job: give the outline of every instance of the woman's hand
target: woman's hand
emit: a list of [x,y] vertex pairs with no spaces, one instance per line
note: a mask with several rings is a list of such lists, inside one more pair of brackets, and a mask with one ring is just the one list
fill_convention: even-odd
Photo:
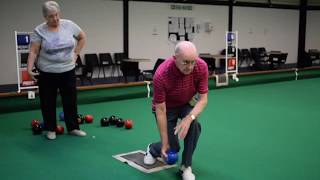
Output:
[[39,76],[39,73],[37,72],[33,72],[32,70],[28,70],[28,73],[31,78],[35,81],[37,81],[36,75],[37,76]]
[[78,54],[74,52],[73,54],[72,63],[72,64],[76,64],[76,61],[79,55]]

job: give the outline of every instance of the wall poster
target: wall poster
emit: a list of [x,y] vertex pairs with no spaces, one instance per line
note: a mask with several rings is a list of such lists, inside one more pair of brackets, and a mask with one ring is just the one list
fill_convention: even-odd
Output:
[[169,17],[168,20],[168,39],[173,42],[186,40],[187,41],[191,41],[194,39],[195,29],[194,22],[194,18],[190,17]]

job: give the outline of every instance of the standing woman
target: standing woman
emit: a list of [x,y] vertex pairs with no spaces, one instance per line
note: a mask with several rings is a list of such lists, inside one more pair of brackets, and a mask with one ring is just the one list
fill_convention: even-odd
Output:
[[[27,68],[29,74],[34,80],[36,75],[39,75],[38,80],[40,101],[42,114],[46,130],[48,130],[46,137],[51,140],[56,138],[55,128],[56,128],[56,100],[58,89],[61,96],[62,100],[65,121],[67,130],[71,135],[82,136],[86,136],[86,133],[80,129],[76,119],[77,113],[77,94],[76,87],[75,62],[85,42],[85,34],[78,25],[70,20],[60,19],[60,8],[58,3],[54,1],[47,1],[42,6],[42,10],[45,22],[37,26],[31,36],[31,45],[28,60],[28,64]],[[39,74],[32,72],[33,67],[35,63],[39,70]]]

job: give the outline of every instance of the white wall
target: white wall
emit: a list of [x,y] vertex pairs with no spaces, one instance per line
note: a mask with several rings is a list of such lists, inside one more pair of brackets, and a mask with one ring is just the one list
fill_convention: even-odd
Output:
[[[148,63],[140,63],[140,69],[152,69],[157,58],[165,58],[173,55],[174,44],[168,41],[168,17],[193,17],[195,22],[193,23],[202,25],[206,22],[211,22],[214,27],[214,31],[207,33],[200,29],[200,33],[196,33],[194,41],[198,49],[199,53],[210,53],[215,54],[225,47],[224,37],[228,22],[228,10],[227,6],[197,5],[192,4],[193,10],[171,10],[169,4],[165,3],[129,2],[129,58],[150,58],[152,61]],[[155,30],[157,35],[153,35]]]
[[239,47],[242,48],[261,47],[265,47],[267,51],[276,50],[280,50],[288,53],[287,63],[296,63],[297,61],[298,38],[299,26],[299,11],[297,10],[274,9],[270,8],[267,9],[263,8],[240,7],[234,7],[233,24],[233,29],[239,31],[238,37]]
[[[181,10],[170,10],[169,3],[139,2],[129,1],[129,57],[136,58],[149,58],[153,60],[148,63],[142,63],[140,69],[151,69],[154,63],[157,58],[165,58],[173,54],[173,44],[168,41],[168,17],[193,17],[196,23],[202,25],[206,22],[212,23],[214,29],[211,33],[207,33],[202,29],[200,33],[196,33],[194,41],[200,53],[210,53],[215,54],[225,47],[224,37],[228,22],[228,6],[198,5],[192,4],[193,11]],[[234,7],[233,25],[233,29],[239,31],[239,48],[261,47],[265,47],[269,50],[280,50],[289,53],[288,59],[288,63],[296,63],[297,59],[299,15],[299,10],[271,9],[244,7]],[[82,54],[87,53],[112,52],[123,52],[123,1],[103,0],[61,0],[60,2],[62,13],[62,18],[71,19],[81,26],[83,30],[87,33],[87,42]],[[44,21],[41,12],[41,5],[44,0],[21,1],[22,0],[1,0],[0,5],[1,28],[0,61],[0,84],[12,84],[16,83],[16,67],[14,35],[14,30],[23,31],[32,31],[35,26]],[[307,18],[307,26],[306,49],[313,48],[320,49],[320,27],[319,23],[320,15],[320,11],[309,11]],[[157,35],[152,35],[155,30]]]
[[320,11],[308,11],[307,16],[306,36],[306,44],[305,48],[308,52],[308,49],[316,49],[320,50]]
[[[58,3],[60,4],[62,13],[62,18],[70,19],[77,23],[87,34],[87,42],[81,54],[88,53],[111,52],[123,52],[123,10],[122,1],[100,0],[64,0]],[[44,21],[42,16],[41,5],[44,0],[21,1],[22,0],[5,0],[0,2],[0,14],[1,20],[0,39],[2,43],[0,45],[0,84],[14,84],[17,82],[15,49],[14,34],[14,30],[23,31],[33,31],[34,27]]]

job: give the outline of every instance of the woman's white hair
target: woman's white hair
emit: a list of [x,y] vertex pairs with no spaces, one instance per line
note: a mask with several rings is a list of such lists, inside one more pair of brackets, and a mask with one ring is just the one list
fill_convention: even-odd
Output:
[[60,12],[60,7],[58,3],[54,1],[48,1],[44,3],[43,2],[42,8],[43,16],[46,17],[47,17],[50,12]]

